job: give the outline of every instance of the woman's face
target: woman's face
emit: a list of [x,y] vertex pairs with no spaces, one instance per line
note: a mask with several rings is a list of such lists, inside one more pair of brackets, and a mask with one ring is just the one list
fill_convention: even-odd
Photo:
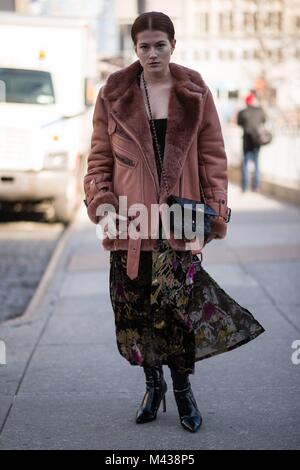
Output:
[[144,70],[151,74],[165,71],[169,64],[171,55],[175,47],[176,40],[169,41],[167,33],[160,31],[154,31],[146,30],[137,34],[137,39],[135,47],[135,51]]

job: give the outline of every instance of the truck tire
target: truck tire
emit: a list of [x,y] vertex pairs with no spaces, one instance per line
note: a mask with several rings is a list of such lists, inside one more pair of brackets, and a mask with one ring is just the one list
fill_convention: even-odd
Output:
[[71,177],[66,187],[65,193],[61,196],[54,199],[53,203],[54,213],[54,218],[56,222],[59,222],[64,224],[68,224],[72,219],[79,202],[80,195],[79,186],[79,180],[75,177]]

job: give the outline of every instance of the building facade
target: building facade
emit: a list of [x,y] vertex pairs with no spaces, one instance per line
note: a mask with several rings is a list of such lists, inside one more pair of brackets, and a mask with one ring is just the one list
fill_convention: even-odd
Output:
[[[279,106],[284,109],[293,109],[300,106],[300,70],[299,66],[300,52],[300,0],[179,0],[175,2],[171,0],[145,0],[145,11],[162,11],[170,16],[175,25],[177,44],[172,60],[196,69],[201,73],[206,81],[213,89],[220,100],[232,100],[241,105],[245,94],[254,89],[259,98],[269,106]],[[115,13],[121,30],[123,51],[128,61],[132,61],[135,57],[130,38],[130,27],[134,19],[138,14],[138,2],[134,0],[115,0]]]

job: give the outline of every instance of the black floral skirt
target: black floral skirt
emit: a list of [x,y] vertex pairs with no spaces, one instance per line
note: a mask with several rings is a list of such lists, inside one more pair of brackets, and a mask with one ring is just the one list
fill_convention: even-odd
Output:
[[132,365],[149,366],[165,364],[180,371],[195,374],[195,362],[233,349],[252,340],[265,331],[249,310],[241,306],[224,291],[204,269],[198,256],[188,251],[174,251],[165,239],[159,239],[157,251],[141,251],[138,277],[132,280],[126,275],[127,251],[119,250],[110,252],[110,271],[109,280],[111,301],[115,317],[116,339],[119,352]]

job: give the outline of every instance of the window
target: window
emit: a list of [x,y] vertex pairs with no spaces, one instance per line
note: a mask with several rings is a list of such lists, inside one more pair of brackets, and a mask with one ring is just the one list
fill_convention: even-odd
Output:
[[228,12],[223,12],[219,13],[219,31],[223,33],[233,31],[234,26],[233,23],[233,13],[230,11],[226,11]]
[[0,68],[0,81],[4,82],[5,92],[4,100],[9,103],[16,103],[39,104],[43,105],[52,104],[55,102],[54,92],[50,73],[41,71],[5,68]]
[[219,55],[219,59],[224,60],[234,60],[235,56],[233,51],[231,50],[219,50],[218,57]]
[[250,12],[245,12],[243,15],[243,19],[244,27],[247,31],[255,29],[254,28],[254,14]]
[[194,52],[194,60],[199,61],[203,60],[202,59],[202,51],[196,50]]
[[195,33],[198,34],[208,33],[209,31],[209,16],[208,12],[200,12],[195,15]]
[[225,58],[225,51],[223,50],[219,50],[218,52],[218,56],[220,60],[224,60]]
[[239,90],[228,90],[228,99],[238,99],[239,97]]
[[210,59],[210,51],[206,50],[195,50],[194,53],[194,60],[199,61],[205,61]]
[[282,12],[268,12],[265,24],[272,30],[275,31],[282,31],[282,22],[283,18],[282,16]]
[[254,58],[259,60],[260,59],[262,58],[262,51],[258,49],[254,50]]
[[205,58],[206,60],[210,60],[210,57],[211,55],[209,50],[206,50],[205,53]]
[[255,12],[253,16],[253,20],[254,24],[253,25],[255,32],[258,32],[259,30],[259,16],[258,12]]

